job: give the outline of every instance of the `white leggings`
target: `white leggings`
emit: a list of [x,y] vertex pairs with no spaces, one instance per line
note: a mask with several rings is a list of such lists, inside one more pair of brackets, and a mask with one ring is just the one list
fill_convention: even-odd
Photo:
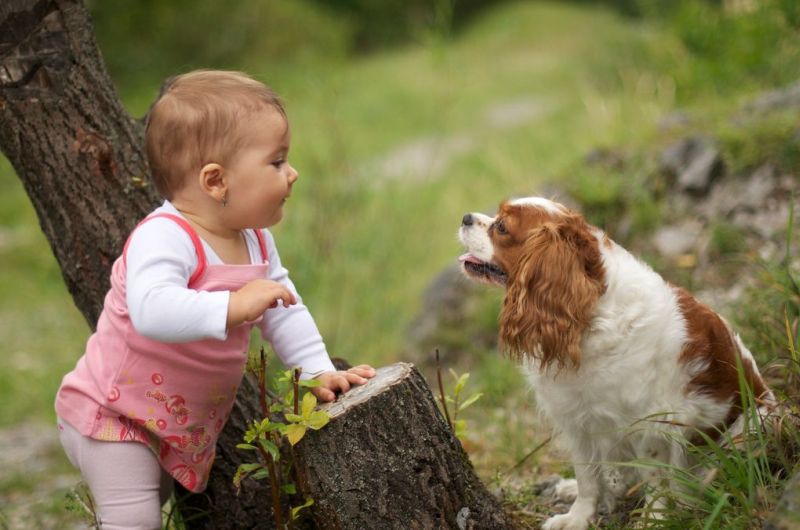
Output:
[[173,484],[172,477],[162,469],[156,457],[148,447],[139,442],[109,442],[96,440],[82,435],[72,426],[59,418],[58,423],[61,442],[70,461],[81,473],[92,494],[101,530],[161,530],[161,508],[171,495]]

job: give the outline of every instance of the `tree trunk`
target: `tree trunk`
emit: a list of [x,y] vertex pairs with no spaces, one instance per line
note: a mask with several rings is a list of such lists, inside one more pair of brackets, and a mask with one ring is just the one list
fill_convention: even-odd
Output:
[[[143,125],[128,115],[120,103],[96,45],[88,13],[79,0],[0,0],[0,149],[7,156],[28,193],[76,305],[93,329],[109,286],[109,271],[131,229],[159,200],[149,180],[142,139]],[[478,480],[464,452],[439,415],[425,382],[408,364],[392,368],[366,390],[353,392],[331,408],[335,418],[324,430],[312,433],[296,448],[296,464],[302,472],[304,491],[318,500],[312,511],[319,528],[376,528],[376,521],[384,528],[506,528],[505,516]],[[187,528],[272,528],[271,506],[265,484],[248,481],[239,497],[233,495],[232,476],[247,455],[235,449],[250,419],[259,417],[258,389],[245,378],[233,413],[218,444],[218,455],[206,493],[196,497],[206,504],[189,504],[206,512],[205,522],[188,523]]]
[[375,378],[363,387],[356,387],[337,401],[320,407],[331,414],[331,422],[319,431],[311,431],[293,448],[300,489],[315,501],[310,510],[318,529],[339,530],[372,528],[391,529],[501,529],[513,527],[496,500],[479,480],[467,456],[437,407],[427,383],[412,364],[398,363],[379,370]]
[[68,289],[90,326],[94,327],[108,286],[110,268],[130,230],[157,202],[157,195],[147,183],[147,171],[142,139],[143,128],[124,111],[104,66],[95,42],[88,14],[80,3],[66,0],[4,0],[0,5],[0,147],[15,168],[38,214],[40,223],[59,264]]

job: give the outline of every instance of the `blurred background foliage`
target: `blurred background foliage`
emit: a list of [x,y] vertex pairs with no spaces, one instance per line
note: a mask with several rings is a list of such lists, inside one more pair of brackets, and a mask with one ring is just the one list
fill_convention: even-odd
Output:
[[[375,53],[460,32],[489,9],[509,0],[234,0],[222,3],[211,0],[138,0],[87,0],[104,56],[113,77],[121,85],[142,83],[144,77],[162,79],[176,72],[211,65],[226,67],[306,63]],[[680,81],[693,80],[686,89],[702,86],[716,91],[755,79],[767,84],[788,82],[796,73],[784,67],[797,57],[796,34],[800,24],[800,2],[789,0],[567,0],[579,7],[604,5],[631,19],[630,24],[653,23],[674,33],[693,60]]]

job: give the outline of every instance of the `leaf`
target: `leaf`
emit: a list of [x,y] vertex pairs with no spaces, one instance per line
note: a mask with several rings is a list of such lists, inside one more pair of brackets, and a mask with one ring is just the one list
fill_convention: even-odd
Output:
[[479,399],[481,398],[483,394],[482,393],[478,393],[473,395],[466,400],[459,406],[458,411],[462,411],[474,403]]
[[275,431],[281,431],[285,426],[285,424],[278,422],[276,422],[272,421],[266,430],[265,432],[267,433]]
[[305,380],[300,380],[298,383],[299,386],[303,388],[314,388],[318,387],[323,383],[317,379],[307,379]]
[[257,447],[254,446],[248,443],[243,443],[242,444],[238,444],[235,446],[239,449],[246,450],[257,450]]
[[233,483],[238,493],[241,488],[241,482],[249,473],[242,471],[240,467],[236,472],[233,478]]
[[466,430],[466,421],[464,420],[456,420],[454,423],[454,428],[455,434],[457,438],[460,438],[465,434]]
[[459,376],[454,391],[455,396],[458,396],[461,392],[466,384],[468,379],[469,379],[470,373],[466,373]]
[[280,453],[278,447],[272,442],[268,440],[264,439],[260,439],[259,442],[263,449],[268,452],[274,461],[280,461]]
[[244,436],[244,440],[248,443],[253,442],[259,434],[258,429],[258,423],[255,421],[253,421],[253,425],[247,430]]
[[330,416],[327,412],[323,411],[316,411],[311,414],[310,418],[306,422],[307,426],[315,430],[317,430],[323,427],[330,422]]
[[294,507],[292,508],[291,513],[291,517],[293,521],[297,518],[298,514],[301,510],[310,506],[313,505],[314,501],[312,498],[307,498],[304,504],[300,506]]
[[287,427],[286,434],[287,438],[292,446],[293,446],[301,440],[305,434],[307,429],[305,425],[299,424],[292,424]]
[[308,392],[303,397],[301,409],[301,414],[305,420],[306,419],[309,418],[312,412],[317,404],[317,399],[312,393]]
[[285,493],[291,495],[295,494],[296,492],[296,487],[294,483],[289,483],[281,486],[281,490]]
[[257,469],[263,467],[258,463],[245,463],[239,465],[237,469],[237,473],[249,473]]
[[261,480],[268,477],[269,473],[267,469],[262,468],[251,475],[249,477],[255,480]]
[[303,421],[304,417],[302,416],[290,413],[286,413],[285,416],[286,420],[292,423],[299,423]]

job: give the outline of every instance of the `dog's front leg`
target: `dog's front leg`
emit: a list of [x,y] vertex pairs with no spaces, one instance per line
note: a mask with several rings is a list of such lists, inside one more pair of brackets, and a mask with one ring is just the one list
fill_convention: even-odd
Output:
[[542,530],[587,530],[591,518],[595,515],[601,491],[601,481],[600,466],[593,464],[576,464],[575,469],[578,491],[576,499],[567,513],[551,517],[542,525]]

